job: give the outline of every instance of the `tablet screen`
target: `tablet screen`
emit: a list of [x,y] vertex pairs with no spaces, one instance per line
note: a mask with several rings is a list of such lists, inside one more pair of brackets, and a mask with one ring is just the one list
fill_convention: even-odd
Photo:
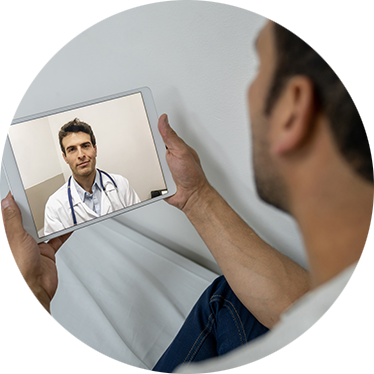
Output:
[[40,238],[73,226],[140,203],[167,193],[167,188],[154,141],[142,94],[138,92],[132,94],[41,117],[12,125],[9,131],[9,137],[15,159],[37,233]]

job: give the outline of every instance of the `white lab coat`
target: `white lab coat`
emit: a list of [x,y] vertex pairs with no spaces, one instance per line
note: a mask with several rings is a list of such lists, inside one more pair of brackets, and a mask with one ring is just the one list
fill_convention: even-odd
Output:
[[[102,176],[104,185],[106,192],[102,191],[101,198],[101,216],[134,204],[140,202],[139,197],[129,183],[127,179],[120,175],[110,174],[117,184],[118,190],[118,194],[115,187],[109,178],[103,172]],[[54,193],[48,200],[45,207],[44,234],[45,236],[70,227],[74,225],[72,214],[68,198],[67,181],[63,186]],[[80,198],[72,180],[71,182],[71,189],[72,201],[77,222],[78,224],[100,216],[89,208]]]

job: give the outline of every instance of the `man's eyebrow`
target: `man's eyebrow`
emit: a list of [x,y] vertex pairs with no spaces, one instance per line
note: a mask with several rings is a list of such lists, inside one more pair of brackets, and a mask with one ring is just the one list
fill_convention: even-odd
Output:
[[[93,144],[89,141],[85,142],[78,145],[81,146],[81,147],[87,145],[91,145]],[[77,145],[72,145],[67,147],[66,146],[66,150],[68,150],[73,149],[77,147]]]

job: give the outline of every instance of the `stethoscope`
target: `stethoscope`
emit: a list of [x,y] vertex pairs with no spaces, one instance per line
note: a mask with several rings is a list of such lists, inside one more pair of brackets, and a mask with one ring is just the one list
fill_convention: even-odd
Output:
[[[97,169],[99,173],[100,181],[101,186],[111,205],[112,205],[112,209],[114,210],[113,204],[109,198],[108,194],[107,194],[105,186],[103,184],[102,174],[106,175],[110,180],[114,186],[117,192],[118,197],[124,209],[125,208],[123,204],[119,197],[118,192],[118,188],[116,183],[112,177],[107,173],[101,170]],[[77,225],[76,215],[75,214],[72,200],[71,189],[71,180],[72,176],[70,176],[68,182],[67,188],[69,205],[70,205],[72,217],[74,225]]]

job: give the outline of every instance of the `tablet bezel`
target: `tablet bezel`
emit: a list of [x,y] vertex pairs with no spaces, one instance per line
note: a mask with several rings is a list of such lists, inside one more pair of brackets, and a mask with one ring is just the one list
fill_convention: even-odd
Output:
[[166,148],[158,129],[158,117],[151,90],[147,87],[144,87],[119,93],[67,106],[28,116],[17,118],[12,121],[11,126],[25,122],[83,107],[104,102],[138,93],[141,93],[152,136],[166,186],[167,193],[149,199],[125,208],[71,227],[40,238],[37,231],[29,204],[13,150],[8,135],[5,144],[2,163],[8,185],[22,213],[23,225],[26,231],[39,243],[43,242],[62,235],[88,226],[144,206],[154,202],[162,200],[175,194],[176,192],[176,187],[166,160]]

